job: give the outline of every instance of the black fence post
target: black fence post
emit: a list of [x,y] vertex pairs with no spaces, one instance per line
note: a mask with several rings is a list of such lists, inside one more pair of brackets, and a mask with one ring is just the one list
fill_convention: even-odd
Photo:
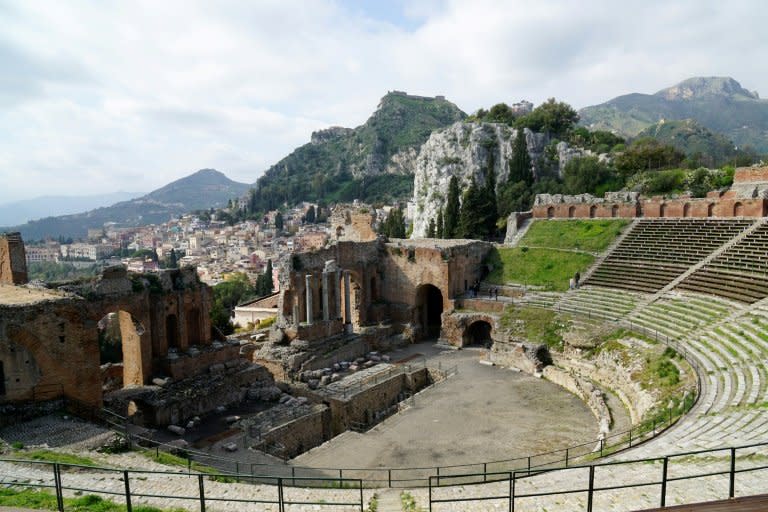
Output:
[[603,457],[604,443],[604,438],[601,438],[600,441],[600,457]]
[[339,487],[340,489],[343,488],[343,471],[340,467],[339,472]]
[[515,504],[516,482],[516,472],[512,472],[511,483],[511,489],[510,512],[514,512],[515,508]]
[[632,445],[632,429],[630,426],[629,435],[629,446],[631,449]]
[[736,449],[737,448],[733,447],[729,450],[731,451],[730,464],[729,492],[729,498],[734,498],[735,494],[735,475],[736,453]]
[[531,458],[529,455],[527,458],[527,468],[528,474],[530,477],[531,465]]
[[440,486],[440,467],[436,467],[437,481],[437,485]]
[[594,479],[594,466],[589,466],[589,478],[588,493],[587,508],[587,512],[592,512],[593,506]]
[[125,492],[126,506],[127,512],[132,512],[131,496],[129,478],[129,474],[126,469],[123,473]]
[[205,500],[204,483],[204,479],[202,474],[198,474],[199,493],[200,505],[200,511],[205,512],[206,508],[205,507]]
[[392,488],[392,470],[390,467],[388,470],[388,488]]
[[57,508],[59,512],[64,512],[64,508],[62,486],[60,474],[60,468],[58,464],[54,463],[53,467],[54,473],[54,480],[56,496],[57,504]]
[[487,482],[487,463],[484,462],[483,465],[483,481],[486,482]]
[[278,507],[279,512],[284,512],[285,508],[284,497],[283,482],[282,478],[277,477],[278,489]]
[[291,469],[292,482],[292,486],[295,486],[295,466],[292,466]]
[[428,475],[428,486],[429,506],[429,512],[432,512],[432,477]]
[[360,501],[360,512],[364,512],[364,500],[363,485],[363,481],[361,478],[359,481]]
[[569,448],[566,448],[565,455],[565,467],[568,468],[569,462]]
[[667,484],[668,464],[668,457],[664,457],[663,461],[662,476],[661,490],[660,507],[663,508],[665,507],[666,497]]

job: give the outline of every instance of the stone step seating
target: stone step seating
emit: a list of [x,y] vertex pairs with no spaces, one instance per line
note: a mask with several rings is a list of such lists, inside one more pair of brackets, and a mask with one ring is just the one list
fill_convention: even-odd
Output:
[[528,292],[521,297],[515,300],[517,304],[533,306],[545,308],[552,308],[561,298],[562,294],[558,292]]
[[768,436],[768,411],[764,406],[768,399],[768,311],[761,307],[743,314],[732,321],[717,325],[703,332],[694,334],[684,341],[688,350],[696,356],[700,366],[700,373],[704,386],[697,408],[680,422],[679,426],[657,440],[652,441],[643,449],[651,453],[660,449],[656,443],[678,446],[682,449],[712,448],[726,444],[743,444],[765,440]]
[[687,270],[689,266],[670,263],[662,265],[657,262],[638,260],[614,260],[609,257],[600,264],[586,281],[585,284],[650,293],[655,293]]
[[[768,296],[768,274],[759,275],[744,271],[736,270],[732,268],[724,268],[720,266],[707,265],[689,276],[675,288],[712,294],[751,304]],[[767,259],[764,254],[763,259]]]
[[642,291],[651,293],[659,290],[724,244],[749,227],[753,221],[740,219],[641,219],[587,279],[586,284]]
[[583,286],[564,295],[561,300],[554,305],[554,309],[588,317],[593,316],[615,320],[624,316],[632,310],[643,295],[637,292],[614,290],[592,286]]
[[739,310],[742,306],[737,303],[729,302],[721,299],[693,294],[670,294],[660,298],[636,312],[627,320],[633,324],[637,324],[645,328],[659,333],[673,339],[679,339],[695,329],[701,329],[725,317],[734,310]]

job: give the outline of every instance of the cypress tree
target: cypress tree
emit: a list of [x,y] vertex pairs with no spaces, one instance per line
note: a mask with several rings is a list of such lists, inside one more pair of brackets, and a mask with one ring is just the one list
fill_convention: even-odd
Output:
[[464,195],[460,211],[458,231],[458,236],[465,238],[482,238],[486,235],[484,219],[481,214],[484,200],[484,193],[477,185],[473,176],[469,187]]
[[513,143],[513,153],[512,158],[509,163],[509,170],[508,183],[515,183],[523,181],[530,185],[533,181],[533,175],[531,169],[531,161],[527,146],[525,134],[523,128],[518,128],[515,139]]
[[435,238],[436,234],[436,229],[435,220],[431,219],[428,226],[427,234],[427,238]]
[[486,182],[482,192],[483,198],[482,207],[480,213],[484,227],[484,231],[488,234],[494,233],[496,229],[497,212],[496,177],[493,156],[492,152],[489,157],[489,162],[486,177]]
[[443,210],[441,207],[438,212],[436,227],[436,238],[444,238],[444,227]]
[[458,179],[453,175],[450,180],[447,200],[443,217],[443,237],[449,239],[458,237],[458,233],[460,212],[459,191]]

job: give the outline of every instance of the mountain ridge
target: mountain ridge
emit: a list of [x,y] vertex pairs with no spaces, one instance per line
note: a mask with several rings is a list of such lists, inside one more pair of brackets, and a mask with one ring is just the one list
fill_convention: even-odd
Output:
[[731,140],[738,146],[751,146],[760,153],[768,152],[768,100],[761,99],[757,93],[748,91],[737,81],[730,77],[693,77],[652,94],[634,93],[622,95],[600,104],[583,108],[579,112],[582,124],[592,129],[606,130],[628,137],[635,137],[644,129],[661,121],[692,119],[709,130],[721,134]]
[[46,238],[68,237],[81,238],[86,237],[88,229],[100,228],[107,222],[114,222],[126,226],[137,226],[165,222],[173,216],[183,214],[193,210],[225,206],[230,198],[241,196],[249,189],[250,185],[233,181],[219,171],[212,169],[201,169],[140,197],[116,203],[112,205],[74,214],[49,217],[28,222],[24,224],[0,229],[0,231],[20,231],[25,240],[38,240]]

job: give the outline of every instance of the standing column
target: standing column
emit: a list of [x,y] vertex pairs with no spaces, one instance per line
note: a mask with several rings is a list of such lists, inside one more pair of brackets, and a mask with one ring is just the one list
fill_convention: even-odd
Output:
[[313,322],[312,301],[313,297],[312,282],[312,275],[308,273],[305,277],[306,306],[306,318],[307,324],[312,324]]
[[300,313],[300,309],[299,304],[294,304],[293,307],[293,320],[294,326],[298,328],[298,327],[300,323],[300,317],[299,319]]
[[341,319],[342,315],[341,302],[341,284],[342,270],[336,270],[334,274],[334,278],[335,301],[335,319]]
[[344,287],[345,309],[345,325],[351,325],[351,304],[350,281],[350,271],[346,270],[344,272]]
[[322,296],[323,318],[324,321],[328,321],[330,318],[329,303],[329,299],[328,272],[323,271],[322,276]]

